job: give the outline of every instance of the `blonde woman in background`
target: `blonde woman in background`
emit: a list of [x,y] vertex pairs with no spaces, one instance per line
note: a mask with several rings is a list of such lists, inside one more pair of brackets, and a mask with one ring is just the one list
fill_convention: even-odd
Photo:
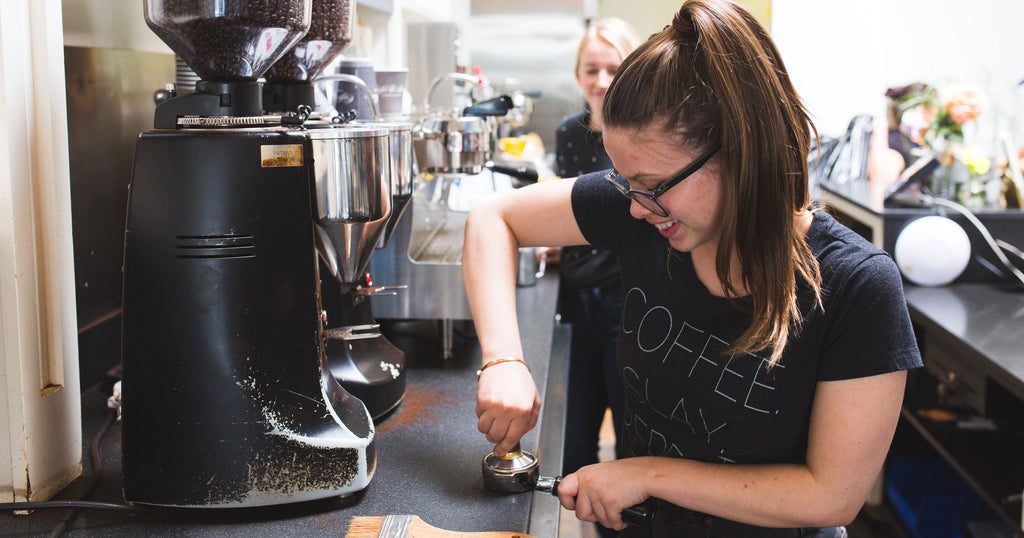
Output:
[[[568,474],[598,461],[600,431],[606,410],[610,408],[616,440],[621,435],[624,388],[615,363],[615,350],[621,315],[621,288],[618,263],[608,250],[592,246],[572,246],[561,249],[559,312],[563,321],[573,324],[567,402],[567,414],[562,473]],[[588,27],[578,49],[575,76],[585,99],[585,110],[564,119],[556,131],[556,159],[558,175],[564,178],[612,168],[612,164],[600,138],[601,110],[605,94],[621,62],[639,43],[636,33],[628,23],[615,17],[593,21]],[[609,529],[599,528],[603,536],[615,535]],[[549,260],[558,255],[557,249],[551,249]],[[616,442],[616,457],[623,455]]]

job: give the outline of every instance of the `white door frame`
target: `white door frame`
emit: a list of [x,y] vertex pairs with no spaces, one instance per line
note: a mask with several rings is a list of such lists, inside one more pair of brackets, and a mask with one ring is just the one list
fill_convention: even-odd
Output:
[[69,159],[61,9],[61,0],[1,0],[0,5],[0,501],[38,501],[50,498],[82,473],[82,437],[71,216]]

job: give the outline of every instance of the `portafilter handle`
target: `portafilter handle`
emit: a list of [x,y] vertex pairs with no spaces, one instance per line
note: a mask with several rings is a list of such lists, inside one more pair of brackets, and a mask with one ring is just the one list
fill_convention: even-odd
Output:
[[[638,527],[644,527],[650,524],[653,518],[653,511],[648,507],[643,504],[639,504],[625,509],[620,513],[621,520],[628,525]],[[544,493],[549,493],[557,497],[558,495],[558,487],[562,480],[562,476],[549,477],[539,476],[534,489]]]

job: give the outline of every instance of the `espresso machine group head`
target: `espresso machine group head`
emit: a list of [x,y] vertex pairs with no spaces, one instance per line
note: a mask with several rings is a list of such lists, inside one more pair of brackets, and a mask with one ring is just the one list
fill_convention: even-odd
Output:
[[122,473],[124,497],[128,502],[187,507],[231,507],[287,503],[349,494],[367,487],[375,470],[374,425],[364,403],[341,387],[327,366],[320,286],[320,259],[331,259],[341,274],[359,274],[390,213],[388,130],[365,127],[306,129],[303,115],[264,115],[259,77],[307,33],[313,3],[309,0],[145,0],[146,23],[202,78],[194,93],[170,98],[156,106],[155,128],[138,136],[130,186],[125,234],[122,339]]

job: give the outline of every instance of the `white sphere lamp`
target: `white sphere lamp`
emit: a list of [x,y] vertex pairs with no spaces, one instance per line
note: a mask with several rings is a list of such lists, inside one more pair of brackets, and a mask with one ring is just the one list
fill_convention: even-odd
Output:
[[942,216],[932,215],[913,220],[904,227],[897,238],[894,250],[894,258],[903,275],[912,283],[922,286],[942,286],[950,283],[960,276],[967,266],[970,259],[971,251],[970,240],[963,228],[952,220]]

